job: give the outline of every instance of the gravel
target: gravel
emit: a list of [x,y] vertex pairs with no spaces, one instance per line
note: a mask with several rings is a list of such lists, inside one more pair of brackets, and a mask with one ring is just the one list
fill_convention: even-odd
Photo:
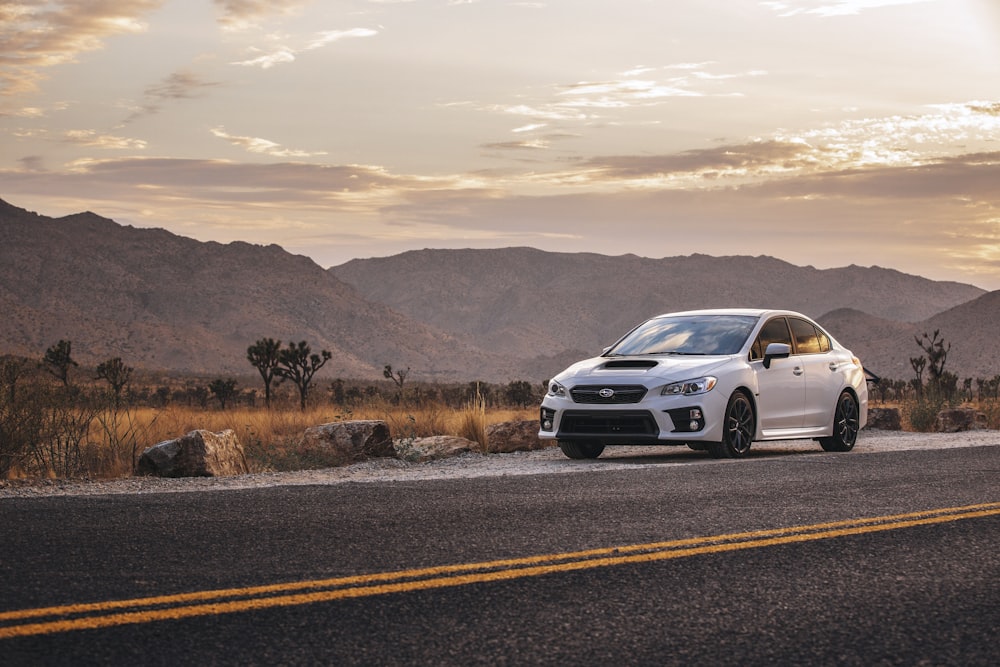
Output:
[[[686,447],[625,447],[608,447],[599,459],[588,461],[569,461],[556,446],[536,451],[485,455],[469,453],[450,458],[423,463],[413,463],[390,458],[375,459],[344,467],[285,472],[258,473],[228,477],[208,477],[169,479],[146,477],[133,477],[109,480],[72,479],[66,480],[0,480],[0,499],[32,497],[212,491],[298,485],[327,485],[347,483],[386,483],[435,479],[588,472],[600,470],[688,465],[694,462],[724,464],[728,461],[708,459],[705,453],[692,451]],[[925,449],[938,449],[1000,445],[1000,431],[979,430],[957,433],[917,433],[897,431],[862,431],[853,452],[848,454]],[[790,441],[755,443],[745,463],[764,460],[776,454],[798,453],[827,456],[811,439]]]

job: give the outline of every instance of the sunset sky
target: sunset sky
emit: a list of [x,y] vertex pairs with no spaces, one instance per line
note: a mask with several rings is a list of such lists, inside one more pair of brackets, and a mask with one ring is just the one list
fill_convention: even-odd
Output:
[[688,254],[767,255],[818,268],[870,264],[1000,290],[1000,0],[61,0],[0,0],[0,199],[52,217],[89,210],[127,225],[158,227],[201,240],[275,243],[327,266],[419,248],[531,246],[545,250],[662,257]]

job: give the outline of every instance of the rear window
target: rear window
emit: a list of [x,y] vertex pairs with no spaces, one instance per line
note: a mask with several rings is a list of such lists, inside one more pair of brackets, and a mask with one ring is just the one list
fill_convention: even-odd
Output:
[[826,352],[830,350],[830,342],[828,336],[811,323],[798,318],[789,318],[789,322],[795,341],[797,354],[813,354]]

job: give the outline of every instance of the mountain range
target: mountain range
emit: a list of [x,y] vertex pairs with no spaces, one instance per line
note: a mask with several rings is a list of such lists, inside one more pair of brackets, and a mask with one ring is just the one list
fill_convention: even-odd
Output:
[[972,285],[932,280],[884,268],[851,266],[832,269],[801,267],[770,257],[692,255],[659,259],[512,248],[488,250],[418,250],[384,258],[358,259],[328,269],[274,245],[201,242],[162,230],[128,227],[90,212],[55,219],[0,202],[0,353],[38,357],[58,339],[72,340],[75,359],[89,365],[115,356],[136,367],[208,374],[252,374],[245,349],[261,337],[308,341],[315,351],[328,348],[334,357],[320,373],[329,377],[380,379],[384,365],[411,369],[412,379],[450,381],[545,380],[572,361],[595,354],[640,321],[658,313],[695,308],[736,306],[790,308],[814,317],[877,373],[897,379],[913,376],[908,359],[921,353],[913,337],[936,330],[953,345],[947,368],[963,377],[992,377],[1000,372],[995,330],[1000,320],[1000,292],[988,293]]

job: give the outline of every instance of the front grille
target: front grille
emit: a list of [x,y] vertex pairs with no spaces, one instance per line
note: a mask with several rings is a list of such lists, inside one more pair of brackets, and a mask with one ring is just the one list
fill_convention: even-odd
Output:
[[[588,404],[632,404],[640,402],[646,394],[646,388],[640,385],[581,385],[571,388],[570,393],[575,403]],[[610,393],[610,395],[601,395]]]
[[569,437],[577,435],[659,435],[659,429],[653,416],[647,411],[602,411],[598,412],[568,411],[563,414],[560,425],[560,437]]

